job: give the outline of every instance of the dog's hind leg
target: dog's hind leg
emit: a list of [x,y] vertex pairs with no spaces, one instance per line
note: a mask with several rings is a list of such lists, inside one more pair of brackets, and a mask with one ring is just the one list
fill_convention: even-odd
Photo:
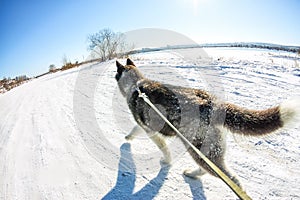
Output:
[[[206,136],[204,139],[196,139],[192,141],[193,145],[200,151],[211,161],[224,173],[233,181],[238,185],[241,186],[241,185],[238,179],[226,166],[224,159],[226,147],[226,139],[223,134],[221,130],[216,127],[209,127],[209,129],[205,132]],[[209,173],[214,176],[218,177],[218,175],[206,164],[192,148],[188,148],[188,151],[192,157],[201,169],[202,168]],[[190,177],[197,178],[201,172],[194,171],[190,171],[186,170],[184,174]]]
[[[199,168],[193,171],[194,170],[188,170],[190,169],[184,171],[184,175],[185,175],[191,178],[199,178],[199,177],[207,172],[216,177],[218,177],[218,175],[201,159],[197,153],[190,148],[191,149],[188,149],[189,152],[193,158],[199,166]],[[223,159],[223,155],[220,155],[220,157],[210,156],[214,154],[211,152],[213,154],[207,155],[206,155],[220,170],[234,182],[239,186],[241,187],[241,184],[237,177],[227,168],[225,163]]]
[[[224,160],[221,161],[216,163],[215,163],[227,176],[228,177],[240,187],[242,188],[242,186],[240,182],[236,176],[227,168],[224,162]],[[215,173],[210,172],[212,175],[217,176]]]
[[135,138],[135,137],[145,131],[138,125],[136,125],[131,131],[128,135],[125,136],[126,141],[127,140],[131,140]]

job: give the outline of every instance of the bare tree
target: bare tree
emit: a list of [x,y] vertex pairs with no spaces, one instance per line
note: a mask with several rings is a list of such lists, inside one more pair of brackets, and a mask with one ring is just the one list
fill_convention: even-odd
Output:
[[103,61],[109,60],[117,56],[117,54],[121,52],[124,47],[125,44],[124,39],[124,34],[120,33],[116,33],[109,29],[103,29],[98,32],[94,34],[89,35],[88,38],[89,45],[88,48],[93,53],[91,54],[95,54]]
[[56,66],[53,64],[52,63],[49,67],[49,72],[55,72],[56,70]]
[[70,62],[67,57],[65,53],[62,58],[62,64],[65,65]]

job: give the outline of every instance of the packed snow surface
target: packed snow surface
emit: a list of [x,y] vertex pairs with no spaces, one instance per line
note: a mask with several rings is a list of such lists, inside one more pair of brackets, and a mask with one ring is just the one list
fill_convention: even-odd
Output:
[[[109,61],[104,63],[95,63],[47,75],[31,81],[0,96],[0,199],[153,199],[237,199],[234,193],[219,179],[207,174],[196,180],[184,177],[182,173],[185,169],[197,166],[184,149],[175,149],[171,168],[161,167],[159,162],[162,155],[144,133],[128,143],[124,138],[135,125],[134,121],[124,99],[119,92],[114,76],[116,72],[115,61]],[[227,101],[252,109],[264,109],[300,96],[300,60],[299,55],[284,52],[253,49],[225,48],[209,48],[205,50],[212,59],[210,65],[200,67],[191,60],[187,61],[178,53],[170,51],[152,52],[133,55],[132,59],[146,77],[168,83],[206,89]],[[239,178],[248,195],[255,199],[300,199],[300,130],[299,121],[267,138],[250,138],[237,136],[227,133],[227,149],[226,162]],[[169,144],[177,147],[176,139],[169,139]]]

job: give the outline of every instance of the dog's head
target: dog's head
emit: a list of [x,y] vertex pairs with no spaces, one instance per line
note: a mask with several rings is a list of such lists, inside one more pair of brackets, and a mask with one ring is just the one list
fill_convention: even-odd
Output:
[[124,66],[117,61],[116,60],[117,72],[115,76],[115,77],[118,83],[121,93],[125,96],[129,93],[132,88],[132,87],[136,87],[137,82],[142,79],[143,79],[143,76],[139,71],[133,62],[128,58],[125,66]]

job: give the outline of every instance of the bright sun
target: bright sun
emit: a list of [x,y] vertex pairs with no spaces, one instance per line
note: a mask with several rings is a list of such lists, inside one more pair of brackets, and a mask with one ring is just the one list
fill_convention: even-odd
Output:
[[202,6],[210,0],[184,0],[184,3],[191,5],[193,9],[193,13],[194,15],[198,15],[199,10],[201,6]]

